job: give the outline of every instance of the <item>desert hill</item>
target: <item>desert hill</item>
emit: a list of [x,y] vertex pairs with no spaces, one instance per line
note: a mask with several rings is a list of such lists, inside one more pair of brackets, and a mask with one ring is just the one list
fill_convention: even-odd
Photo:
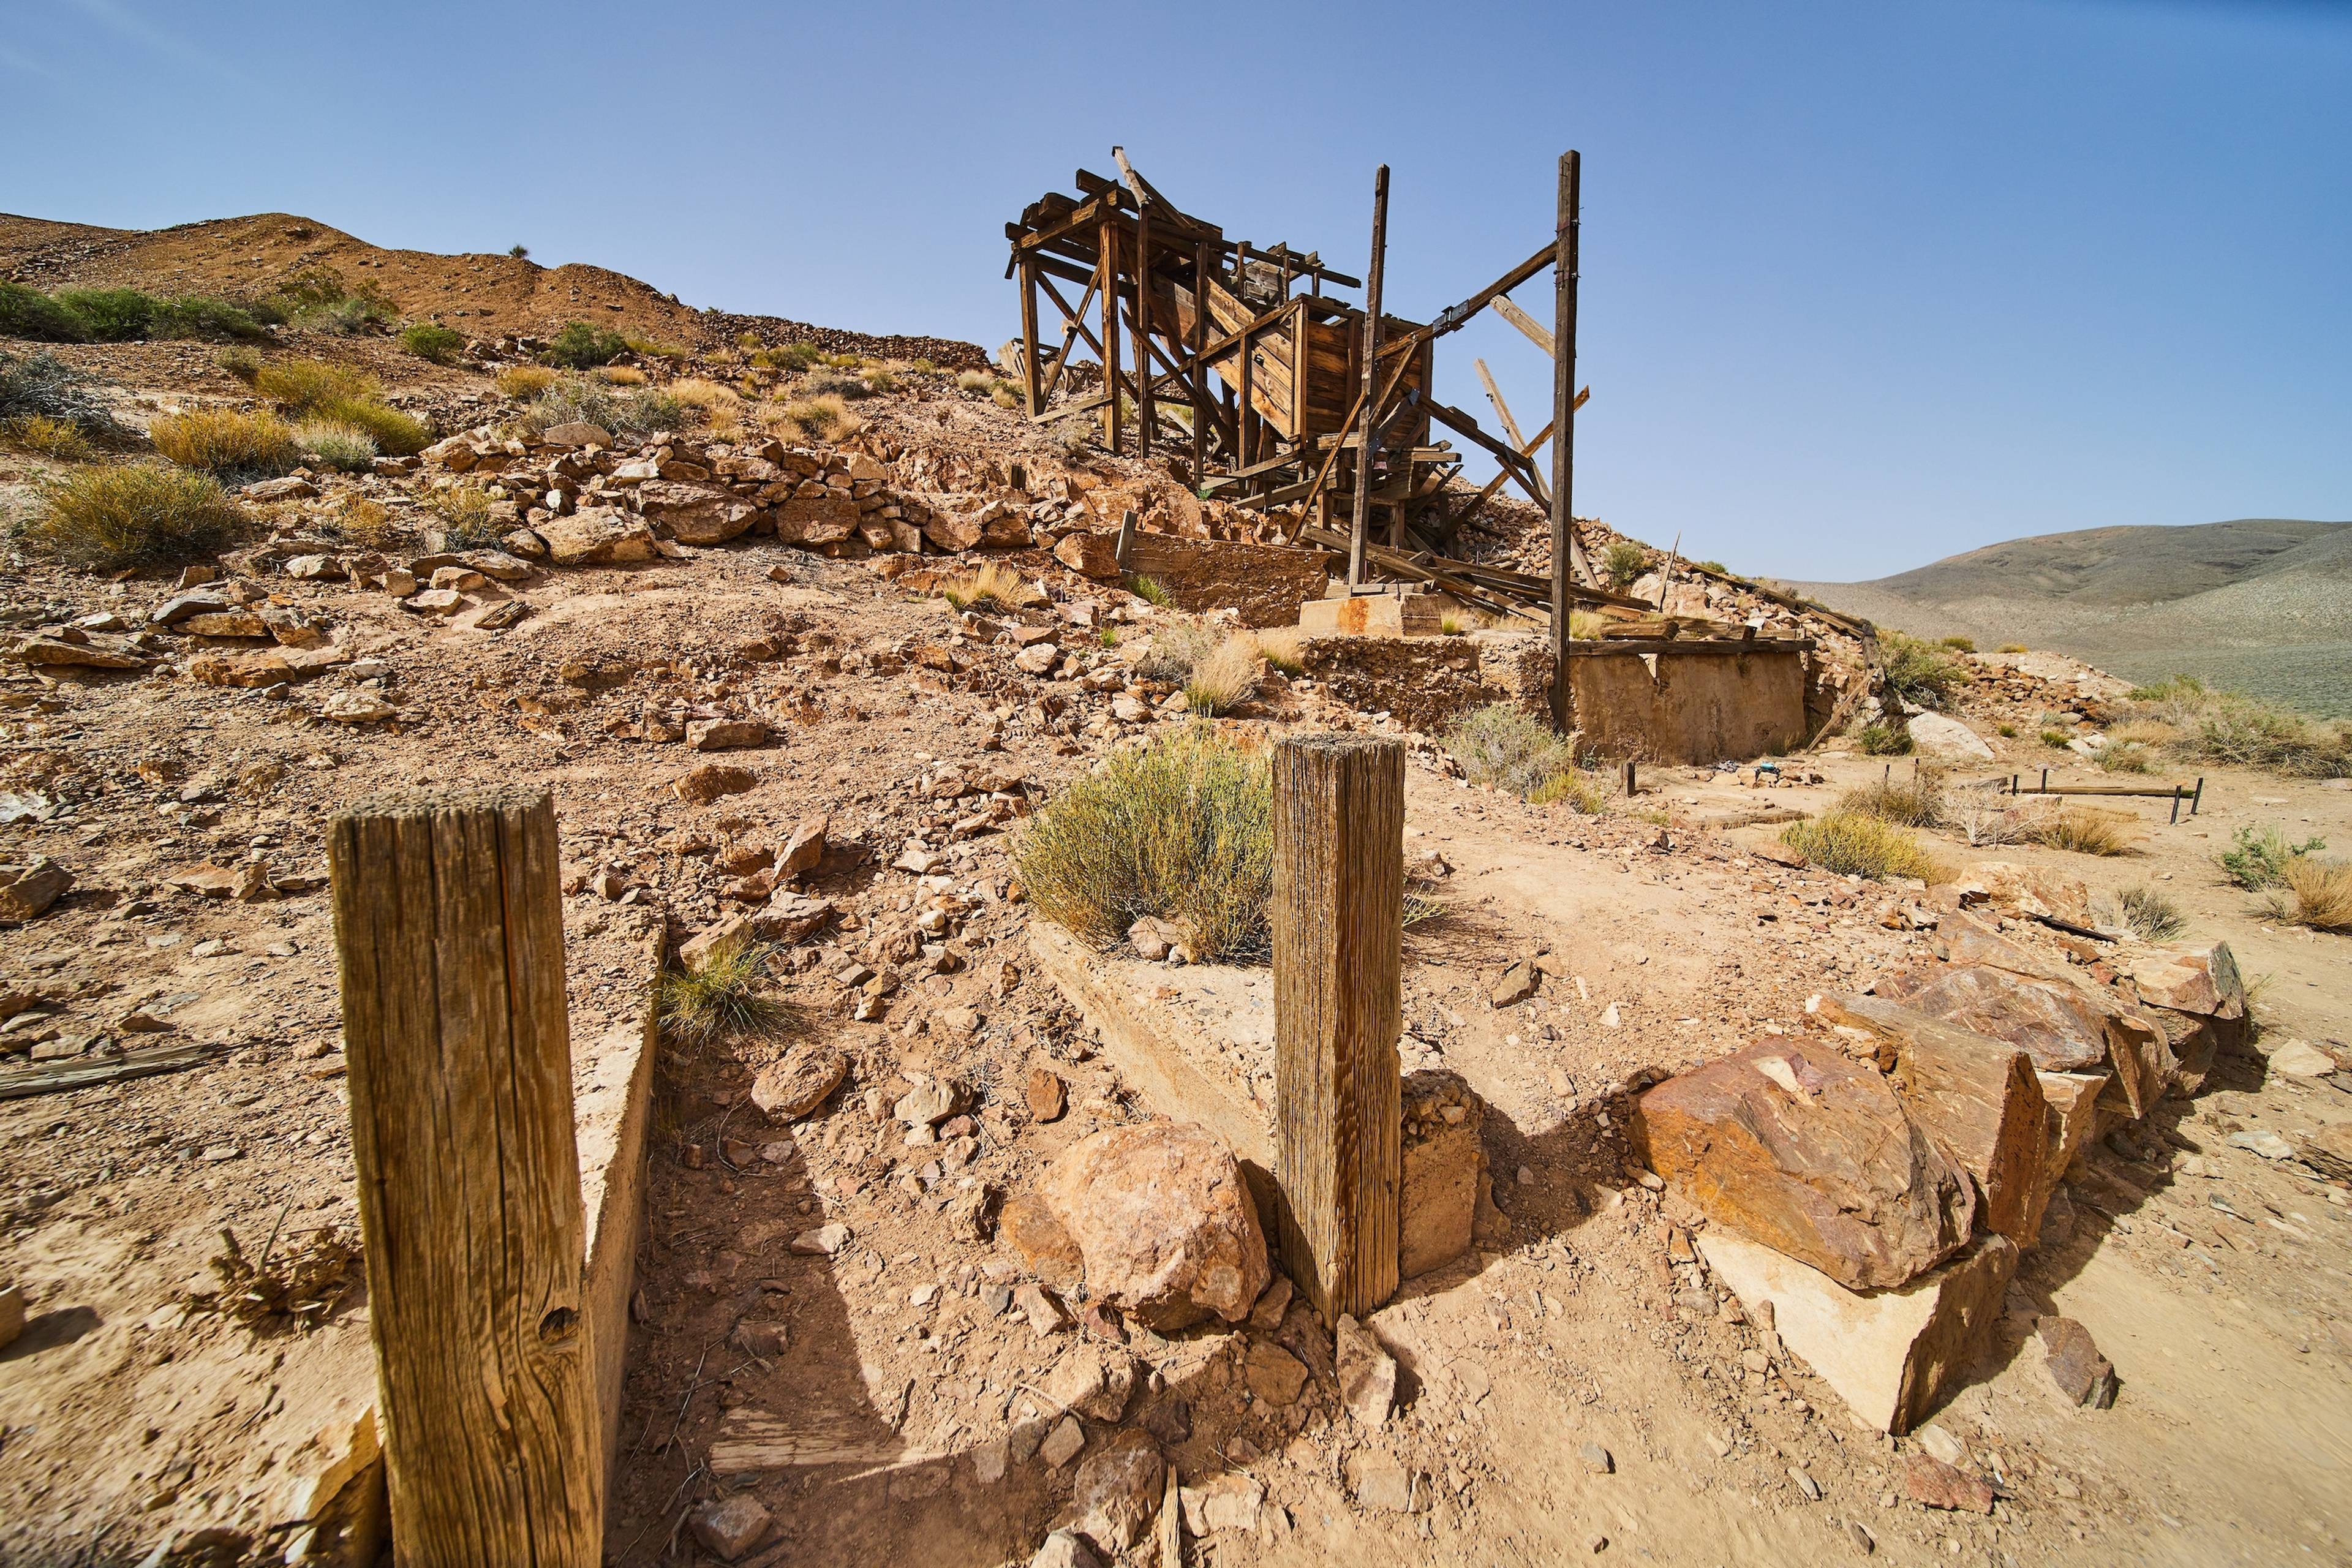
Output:
[[805,341],[833,352],[852,352],[898,359],[927,358],[950,368],[982,367],[986,355],[973,344],[923,337],[872,335],[785,320],[698,310],[621,272],[578,263],[551,268],[504,254],[442,254],[381,247],[310,218],[274,213],[193,223],[151,231],[117,229],[0,213],[0,278],[42,289],[127,286],[161,293],[215,294],[233,299],[264,296],[289,275],[323,268],[354,291],[364,287],[392,301],[405,321],[434,321],[478,337],[551,334],[578,319],[629,335],[689,349],[715,347],[751,329],[771,341]]
[[2009,541],[1955,555],[1913,571],[1869,582],[1799,584],[1799,591],[1839,609],[1923,636],[1968,635],[1986,648],[2015,641],[2075,655],[2131,679],[2147,680],[2181,671],[2333,717],[2352,713],[2352,521],[2244,519],[2194,526],[2102,528]]

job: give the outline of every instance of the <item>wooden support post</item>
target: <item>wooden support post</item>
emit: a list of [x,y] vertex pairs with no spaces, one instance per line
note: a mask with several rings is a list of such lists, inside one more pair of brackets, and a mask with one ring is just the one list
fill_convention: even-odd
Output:
[[1099,249],[1103,277],[1101,312],[1101,346],[1105,382],[1104,429],[1107,448],[1116,456],[1119,448],[1121,416],[1119,395],[1118,278],[1118,237],[1115,221],[1107,217],[1099,232]]
[[1366,307],[1362,328],[1363,410],[1357,453],[1349,547],[1348,584],[1351,594],[1358,590],[1362,581],[1381,399],[1372,395],[1377,384],[1381,314],[1389,169],[1384,163],[1376,171],[1370,260],[1366,287]]
[[2204,779],[2201,774],[2196,782],[2195,790],[2191,799],[2190,814],[2193,817],[2198,815],[2201,801],[2201,795]]
[[2170,825],[2178,825],[2181,805],[2185,794],[2185,786],[2177,783],[2173,787],[2170,818]]
[[1329,1323],[1344,1314],[1364,1317],[1389,1299],[1397,1286],[1401,1181],[1401,1079],[1399,1058],[1404,752],[1399,741],[1326,733],[1285,739],[1274,750],[1274,887],[1271,903],[1276,1022],[1276,1181],[1283,1200],[1277,1227],[1286,1269]]
[[1555,274],[1554,429],[1551,484],[1551,643],[1555,667],[1552,703],[1556,726],[1568,729],[1570,701],[1567,654],[1570,610],[1568,588],[1573,537],[1570,508],[1572,500],[1578,252],[1580,158],[1572,149],[1562,155],[1559,166],[1554,265]]
[[526,789],[401,793],[364,803],[331,823],[330,850],[353,1142],[396,1563],[593,1568],[601,1562],[605,1481],[583,1310],[584,1226],[574,1124],[556,821],[547,795]]
[[1206,477],[1207,435],[1211,416],[1207,391],[1210,371],[1204,356],[1209,315],[1208,292],[1212,268],[1208,245],[1197,244],[1195,255],[1193,328],[1191,345],[1193,423],[1192,483],[1197,495]]
[[1038,326],[1037,272],[1034,260],[1024,258],[1020,266],[1022,327],[1024,348],[1024,379],[1026,414],[1034,419],[1040,411],[1043,403],[1039,358],[1040,351]]
[[1624,762],[1622,773],[1623,793],[1630,798],[1637,795],[1636,762],[1630,758]]
[[1156,417],[1150,362],[1151,346],[1150,342],[1151,300],[1150,209],[1147,203],[1139,206],[1136,265],[1136,298],[1129,309],[1137,380],[1137,457],[1145,459],[1150,456]]

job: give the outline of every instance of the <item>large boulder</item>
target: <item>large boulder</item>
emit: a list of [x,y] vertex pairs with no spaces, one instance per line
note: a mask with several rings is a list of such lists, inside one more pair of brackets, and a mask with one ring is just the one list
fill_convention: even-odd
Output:
[[15,924],[29,921],[46,912],[75,882],[71,873],[47,857],[37,857],[25,863],[0,865],[0,923]]
[[2111,1065],[2115,1074],[2116,1103],[2133,1119],[2140,1118],[2169,1085],[2176,1059],[2164,1033],[2154,1019],[2128,1006],[2111,992],[2071,980],[2042,980],[1982,964],[1937,965],[1897,972],[1877,981],[1878,994],[1954,1025],[2024,1048],[2039,1070],[2084,1073]]
[[1158,1447],[1146,1433],[1130,1428],[1115,1433],[1077,1467],[1071,1499],[1076,1529],[1103,1552],[1121,1557],[1140,1540],[1161,1508],[1165,1484],[1165,1465]]
[[760,513],[757,508],[739,501],[725,489],[703,484],[656,479],[646,482],[636,491],[638,510],[663,527],[680,542],[697,545],[717,544],[749,533]]
[[1159,1120],[1099,1131],[1073,1145],[1052,1163],[1035,1192],[1007,1204],[1005,1231],[1034,1264],[1064,1272],[1074,1258],[1089,1296],[1118,1308],[1160,1333],[1174,1332],[1213,1315],[1227,1322],[1240,1322],[1272,1277],[1264,1231],[1238,1163],[1225,1145],[1198,1125]]
[[551,561],[556,565],[594,565],[651,561],[658,554],[653,532],[644,521],[610,508],[588,508],[571,516],[551,518],[536,525],[536,531],[546,544]]
[[1963,1247],[1972,1232],[1977,1205],[1971,1182],[1908,1117],[1890,1080],[1825,1046],[1774,1037],[1654,1087],[1639,1100],[1633,1128],[1653,1170],[1715,1222],[1810,1264],[1849,1289],[1875,1289],[1902,1285]]
[[776,535],[782,542],[820,545],[846,542],[857,529],[861,515],[854,499],[837,492],[788,499],[776,509]]

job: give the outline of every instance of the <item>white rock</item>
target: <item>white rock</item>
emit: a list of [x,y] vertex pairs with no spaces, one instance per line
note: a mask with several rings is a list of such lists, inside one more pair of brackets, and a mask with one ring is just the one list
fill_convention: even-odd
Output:
[[1925,712],[1912,716],[1905,726],[1915,745],[1922,752],[1931,755],[1990,759],[1994,754],[1990,745],[1963,721],[1941,713]]
[[2271,1070],[2293,1078],[2310,1078],[2324,1077],[2337,1070],[2334,1058],[2305,1040],[2289,1038],[2266,1052],[2267,1065]]

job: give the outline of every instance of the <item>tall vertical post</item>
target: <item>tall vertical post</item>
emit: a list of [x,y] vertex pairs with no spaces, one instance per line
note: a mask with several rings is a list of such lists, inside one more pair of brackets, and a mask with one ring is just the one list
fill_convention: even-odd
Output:
[[1119,449],[1121,420],[1119,384],[1118,283],[1119,271],[1118,231],[1115,214],[1105,218],[1100,230],[1099,249],[1103,277],[1100,332],[1103,353],[1106,404],[1103,416],[1107,447],[1115,455]]
[[574,1130],[556,823],[546,794],[514,788],[471,792],[414,792],[369,800],[331,824],[330,851],[354,1152],[397,1563],[592,1568],[601,1562],[605,1484],[583,1309],[584,1225]]
[[1551,645],[1554,660],[1552,707],[1555,725],[1564,731],[1570,723],[1567,647],[1570,629],[1569,579],[1572,549],[1571,501],[1573,471],[1579,226],[1580,154],[1572,149],[1562,155],[1559,165],[1555,253],[1554,407],[1551,493]]
[[1283,1202],[1276,1226],[1286,1269],[1328,1322],[1344,1314],[1364,1316],[1392,1295],[1398,1282],[1401,1086],[1399,1058],[1404,751],[1396,740],[1325,733],[1282,740],[1273,756],[1274,876],[1271,905],[1276,1018],[1276,1180]]
[[1373,457],[1380,411],[1375,405],[1380,384],[1378,361],[1381,320],[1386,217],[1390,170],[1384,163],[1376,171],[1370,259],[1367,276],[1365,324],[1363,334],[1363,410],[1356,458],[1355,484],[1350,532],[1348,581],[1350,593],[1356,592],[1363,581]]
[[1204,359],[1209,315],[1209,289],[1211,285],[1210,247],[1201,242],[1195,249],[1194,300],[1191,349],[1193,432],[1192,469],[1195,493],[1199,494],[1205,477],[1207,456],[1207,434],[1211,416],[1208,401],[1209,368]]
[[1137,221],[1136,297],[1129,310],[1137,392],[1137,457],[1149,458],[1155,432],[1155,411],[1150,353],[1151,290],[1150,210],[1148,204],[1139,202]]
[[1020,267],[1022,321],[1024,346],[1024,376],[1026,413],[1033,418],[1041,412],[1042,391],[1038,324],[1037,270],[1034,258],[1024,257]]

